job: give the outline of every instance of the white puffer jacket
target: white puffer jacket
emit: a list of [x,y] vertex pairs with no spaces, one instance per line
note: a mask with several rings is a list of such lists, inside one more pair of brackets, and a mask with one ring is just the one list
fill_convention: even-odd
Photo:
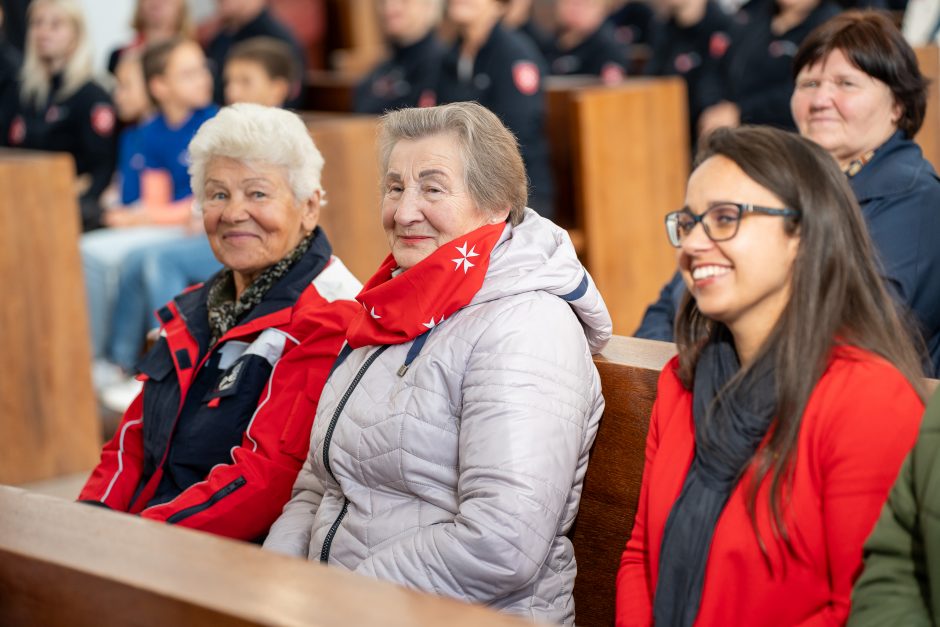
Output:
[[333,373],[322,393],[312,432],[310,454],[296,481],[292,498],[269,533],[265,547],[430,592],[484,604],[533,619],[570,624],[574,621],[573,587],[576,569],[572,546],[566,535],[577,513],[589,453],[604,406],[599,377],[590,357],[608,342],[612,326],[604,301],[577,258],[566,232],[529,210],[520,226],[507,227],[492,254],[484,284],[470,304],[433,329],[403,376],[398,374],[414,342],[383,348],[372,346],[354,350]]

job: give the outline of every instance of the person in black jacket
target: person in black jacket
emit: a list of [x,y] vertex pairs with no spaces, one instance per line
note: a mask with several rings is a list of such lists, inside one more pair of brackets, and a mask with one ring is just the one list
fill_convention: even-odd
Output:
[[762,124],[790,130],[796,130],[790,111],[790,98],[793,92],[792,62],[800,43],[812,30],[840,12],[840,8],[831,0],[754,0],[737,14],[745,24],[727,55],[723,73],[725,92],[724,99],[703,112],[699,122],[699,133],[705,134],[718,127],[745,124]]
[[610,0],[558,0],[556,7],[558,34],[548,60],[551,74],[556,75],[570,75],[585,74],[599,76],[605,84],[617,84],[624,79],[628,67],[627,48],[617,40],[614,26],[606,21]]
[[419,106],[432,98],[444,50],[434,31],[441,17],[442,0],[377,0],[377,7],[384,35],[390,47],[391,56],[379,65],[357,85],[353,99],[353,107],[356,112],[377,114],[396,109]]
[[652,26],[651,42],[652,54],[645,70],[645,74],[657,76],[679,75],[687,82],[690,122],[690,136],[694,141],[699,118],[703,111],[721,100],[724,90],[722,86],[721,69],[724,57],[732,43],[736,31],[732,18],[726,14],[712,0],[664,0],[660,3],[666,19],[657,19]]
[[99,198],[110,182],[115,166],[116,148],[114,138],[115,114],[110,97],[92,78],[91,54],[83,14],[76,0],[35,0],[30,4],[26,51],[18,88],[7,90],[1,109],[11,112],[9,123],[0,136],[7,146],[70,153],[75,161],[83,230],[98,228],[101,212]]
[[505,3],[501,0],[448,0],[448,16],[458,30],[458,39],[444,58],[435,94],[437,104],[466,101],[476,101],[496,114],[518,139],[531,187],[529,205],[545,217],[554,215],[553,186],[549,166],[548,144],[544,135],[545,113],[544,77],[546,73],[544,58],[527,37],[507,29],[500,23]]
[[[206,55],[212,63],[215,74],[215,102],[222,105],[224,96],[224,83],[221,75],[229,51],[234,44],[256,37],[269,37],[283,41],[291,47],[294,55],[294,62],[298,70],[298,76],[301,80],[305,73],[304,53],[291,31],[268,11],[265,0],[217,0],[218,15],[223,27],[207,46]],[[301,106],[302,84],[299,79],[292,89],[287,105],[293,109]]]

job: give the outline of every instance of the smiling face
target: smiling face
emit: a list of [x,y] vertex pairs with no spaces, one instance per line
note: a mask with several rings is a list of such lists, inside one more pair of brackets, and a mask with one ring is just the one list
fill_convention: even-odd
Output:
[[[739,332],[752,335],[769,332],[780,316],[789,300],[792,269],[799,247],[799,236],[785,233],[785,221],[780,217],[757,214],[745,214],[741,219],[737,234],[731,240],[715,243],[707,237],[702,226],[698,225],[685,237],[678,251],[678,267],[700,311],[709,318],[726,324],[738,339]],[[728,202],[745,203],[775,208],[784,208],[782,201],[774,194],[751,179],[731,160],[719,155],[708,159],[694,171],[689,180],[686,199],[687,207],[697,216],[712,206]]]
[[836,49],[821,61],[803,68],[797,77],[795,90],[791,100],[791,111],[801,135],[814,141],[828,151],[843,166],[882,145],[896,130],[902,111],[886,83],[872,77],[853,65],[841,50]]
[[449,134],[439,134],[417,140],[399,140],[391,151],[383,186],[382,220],[392,254],[401,269],[409,269],[444,244],[486,224],[494,224],[506,220],[506,214],[499,215],[489,214],[478,207],[467,190],[464,175],[464,167],[456,138]]
[[303,238],[314,230],[319,216],[320,196],[318,192],[305,202],[296,202],[283,167],[266,164],[253,164],[225,157],[211,158],[206,170],[205,190],[202,205],[205,229],[214,254],[221,263],[234,271],[237,295],[262,272],[279,261],[298,245]]

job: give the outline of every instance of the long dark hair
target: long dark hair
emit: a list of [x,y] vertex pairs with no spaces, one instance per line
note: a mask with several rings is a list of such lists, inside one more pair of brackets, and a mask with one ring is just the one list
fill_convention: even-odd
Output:
[[[770,476],[770,507],[773,532],[792,550],[782,514],[784,488],[789,485],[804,410],[812,392],[823,373],[836,344],[855,346],[878,355],[897,367],[924,400],[923,366],[914,336],[882,284],[875,262],[875,252],[860,210],[846,179],[831,156],[816,144],[797,135],[775,129],[747,126],[735,129],[718,129],[705,139],[696,158],[695,167],[717,154],[732,160],[750,178],[777,196],[789,208],[801,211],[800,220],[786,219],[786,232],[800,235],[799,249],[792,268],[790,299],[753,362],[772,357],[777,396],[775,415],[766,441],[751,461],[755,470],[746,506],[765,558],[767,554],[756,524],[757,491],[765,479]],[[676,341],[679,351],[679,376],[686,389],[692,389],[696,364],[705,345],[722,324],[701,314],[694,299],[686,294],[676,324]],[[747,369],[742,368],[723,393],[740,384]]]

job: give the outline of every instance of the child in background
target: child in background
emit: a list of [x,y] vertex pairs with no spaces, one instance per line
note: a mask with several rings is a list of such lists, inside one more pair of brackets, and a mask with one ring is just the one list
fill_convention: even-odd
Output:
[[233,46],[226,60],[223,75],[225,100],[227,104],[242,103],[252,103],[275,107],[283,107],[294,90],[295,83],[299,82],[297,67],[288,44],[270,37],[259,37],[246,40]]
[[[156,106],[157,114],[123,138],[130,154],[121,161],[122,203],[105,211],[102,220],[109,228],[82,236],[81,247],[90,314],[95,362],[93,376],[98,390],[121,379],[123,369],[115,365],[107,349],[107,342],[113,319],[119,319],[117,288],[129,254],[161,242],[186,237],[191,211],[186,147],[200,125],[218,110],[211,102],[212,82],[202,51],[194,41],[175,39],[150,46],[141,57],[142,79],[150,102]],[[140,77],[129,58],[118,89],[128,117],[133,116],[135,107],[141,107]]]

